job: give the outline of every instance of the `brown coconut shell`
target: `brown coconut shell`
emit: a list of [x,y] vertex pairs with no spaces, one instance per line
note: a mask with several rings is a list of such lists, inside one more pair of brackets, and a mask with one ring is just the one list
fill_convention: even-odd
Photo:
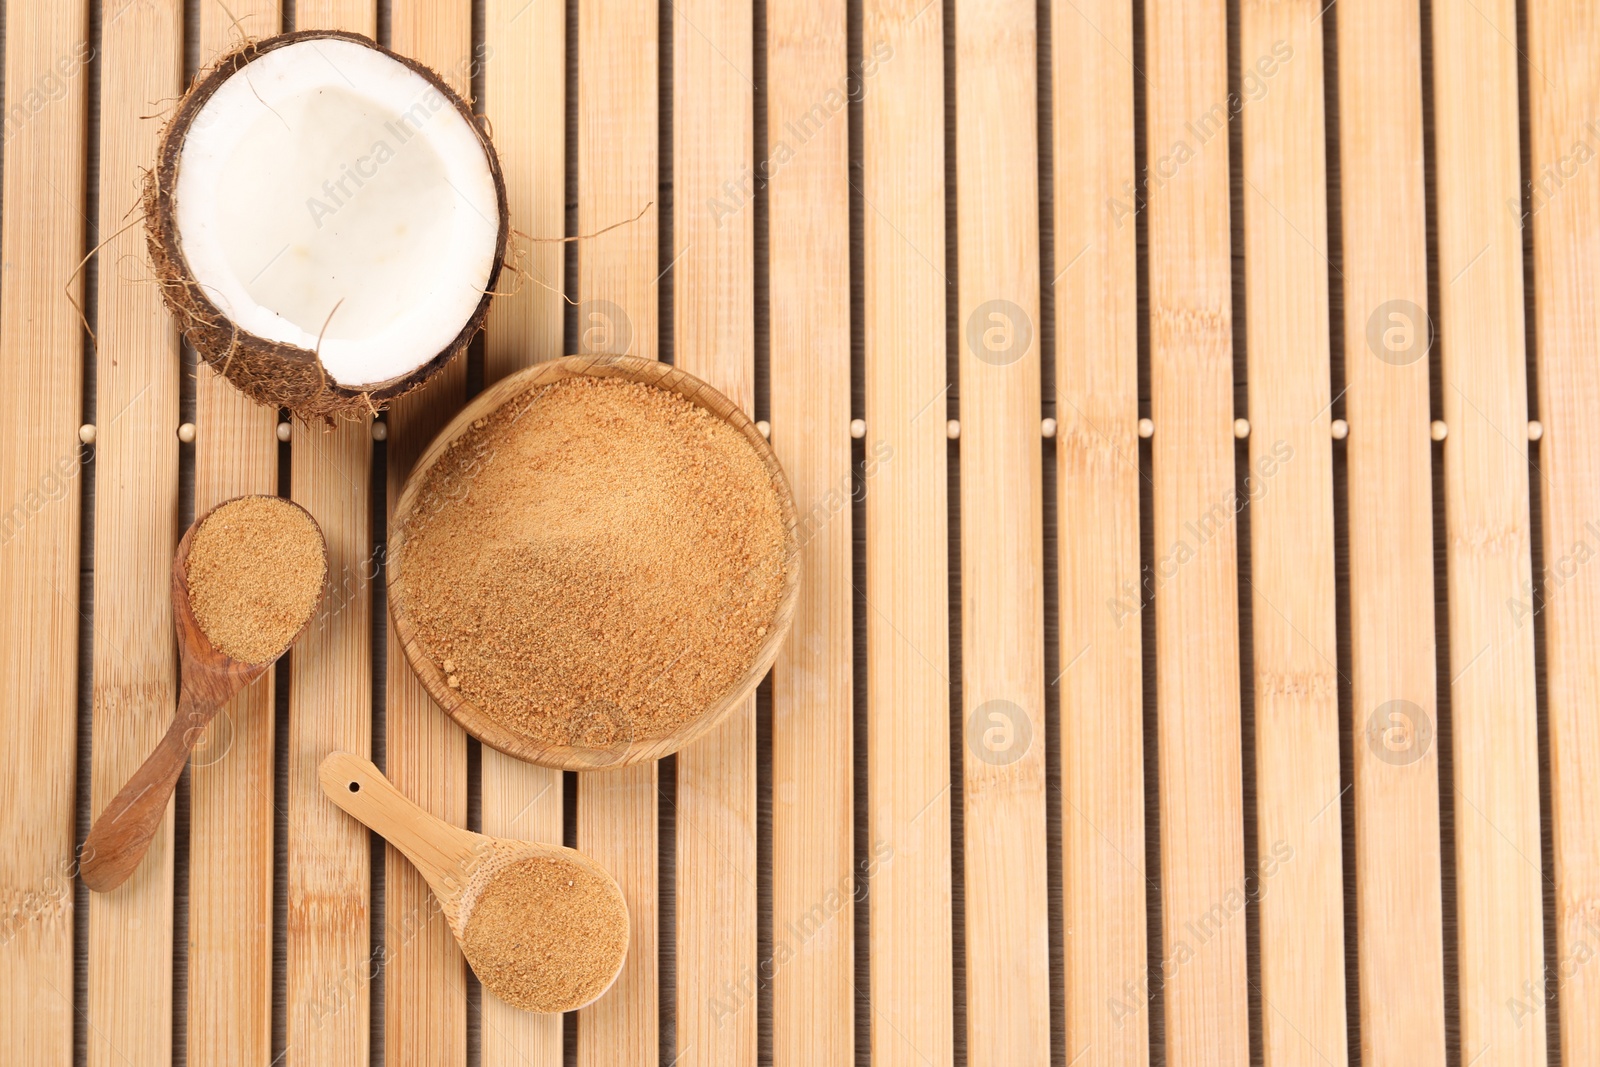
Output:
[[[362,35],[334,30],[307,30],[245,43],[196,77],[161,136],[155,168],[146,174],[143,200],[148,253],[167,306],[199,355],[249,397],[268,406],[285,407],[304,420],[358,419],[375,413],[402,395],[416,389],[466,349],[472,338],[483,328],[504,258],[510,230],[507,194],[498,158],[485,127],[471,111],[471,106],[428,67],[393,52]],[[383,53],[421,76],[455,106],[483,146],[495,185],[499,215],[495,259],[481,301],[453,341],[425,364],[396,380],[355,391],[330,379],[314,351],[267,340],[239,328],[218,309],[192,275],[184,255],[176,221],[174,196],[181,152],[191,126],[205,104],[221,85],[251,62],[278,48],[317,38],[346,40]]]

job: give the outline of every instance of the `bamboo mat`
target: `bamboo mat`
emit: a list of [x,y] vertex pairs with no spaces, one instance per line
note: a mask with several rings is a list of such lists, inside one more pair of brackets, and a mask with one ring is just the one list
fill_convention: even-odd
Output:
[[[6,6],[0,259],[0,752],[0,1061],[8,1064],[883,1065],[1356,1064],[1486,1067],[1600,1064],[1600,567],[1600,243],[1600,18],[1584,0],[757,0],[84,0]],[[432,704],[389,639],[382,580],[386,512],[426,441],[472,393],[537,359],[607,350],[663,358],[712,381],[767,423],[800,505],[807,577],[793,636],[750,707],[714,737],[658,765],[580,776],[539,769],[478,746]],[[147,277],[134,204],[162,117],[191,75],[240,37],[315,26],[358,29],[430,64],[477,100],[501,152],[523,271],[467,358],[381,419],[324,433],[250,404],[180,345]],[[165,587],[171,548],[193,514],[243,491],[291,495],[323,522],[335,567],[331,609],[288,659],[218,716],[137,876],[96,897],[74,881],[73,846],[168,722],[176,680]],[[605,1000],[566,1018],[527,1016],[480,990],[411,867],[326,804],[311,772],[331,746],[370,752],[411,797],[462,825],[584,847],[618,875],[635,919],[628,969]]]

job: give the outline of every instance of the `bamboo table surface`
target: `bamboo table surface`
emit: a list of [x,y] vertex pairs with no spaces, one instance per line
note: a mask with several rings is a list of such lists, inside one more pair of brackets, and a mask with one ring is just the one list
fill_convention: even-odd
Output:
[[[22,1064],[815,1065],[1587,1065],[1600,1057],[1600,431],[1600,13],[1583,0],[348,0],[23,0],[5,5],[0,200],[0,514],[0,1062]],[[768,426],[802,514],[805,586],[790,641],[758,694],[711,737],[660,763],[579,775],[536,768],[476,744],[427,698],[386,625],[386,515],[430,438],[471,395],[522,366],[569,352],[626,352],[669,361],[715,384]],[[358,30],[434,67],[482,111],[506,170],[517,268],[472,353],[374,422],[286,427],[195,360],[166,315],[145,264],[137,194],[163,119],[193,74],[242,38],[313,26]],[[330,601],[289,657],[225,709],[198,750],[145,863],[113,894],[90,896],[73,860],[90,822],[168,726],[177,687],[166,569],[191,516],[246,491],[292,496],[324,525],[333,564]],[[617,875],[634,919],[628,965],[605,999],[565,1018],[521,1014],[480,990],[417,872],[321,796],[316,764],[335,747],[374,757],[406,795],[461,826],[581,847]]]

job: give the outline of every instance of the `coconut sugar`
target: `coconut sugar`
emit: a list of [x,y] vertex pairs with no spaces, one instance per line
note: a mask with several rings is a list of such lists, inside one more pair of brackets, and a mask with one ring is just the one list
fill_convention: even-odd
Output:
[[407,520],[402,553],[406,606],[420,644],[455,689],[486,715],[536,742],[602,748],[663,737],[699,716],[737,685],[754,662],[782,599],[786,572],[786,533],[778,489],[761,455],[739,431],[676,393],[623,379],[579,376],[526,392],[474,423],[430,470]]
[[630,930],[626,908],[612,885],[586,868],[567,859],[537,858],[515,862],[493,876],[468,915],[462,942],[464,955],[484,986],[510,1004],[526,1011],[553,1012],[572,1010],[595,999],[609,986],[625,957]]
[[213,646],[237,661],[254,664],[267,663],[281,654],[310,617],[321,594],[326,574],[325,548],[319,528],[301,508],[276,498],[253,496],[226,502],[207,516],[192,537],[185,567],[193,616]]

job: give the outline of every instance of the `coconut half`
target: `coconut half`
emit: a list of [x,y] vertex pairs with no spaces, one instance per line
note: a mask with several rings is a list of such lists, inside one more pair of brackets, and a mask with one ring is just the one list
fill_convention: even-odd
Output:
[[483,325],[509,233],[505,190],[495,152],[468,105],[432,71],[354,34],[311,30],[253,42],[226,56],[189,89],[162,138],[157,166],[146,181],[148,248],[167,303],[201,356],[257,401],[288,407],[302,418],[361,417],[416,387],[461,351]]

